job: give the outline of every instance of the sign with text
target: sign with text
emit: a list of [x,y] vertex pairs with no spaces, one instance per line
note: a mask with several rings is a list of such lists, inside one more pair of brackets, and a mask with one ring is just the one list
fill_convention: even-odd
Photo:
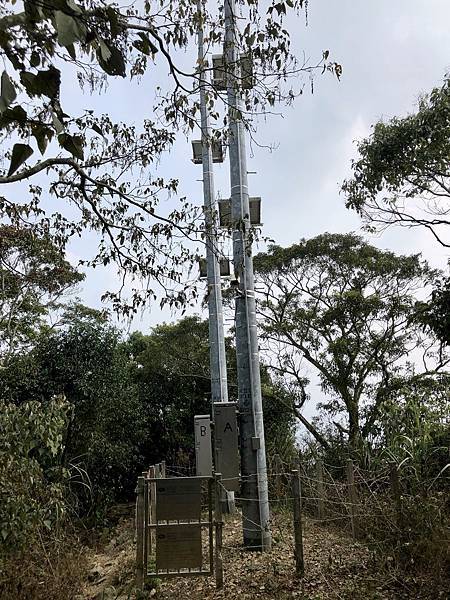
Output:
[[196,472],[197,476],[211,476],[212,472],[212,455],[211,432],[211,419],[210,415],[195,415],[194,420],[195,446],[196,466]]
[[214,403],[214,427],[215,449],[215,471],[222,474],[222,485],[229,491],[239,491],[239,460],[238,437],[237,416],[236,412],[237,404],[231,403]]
[[200,520],[201,514],[201,479],[189,478],[179,477],[181,478],[164,478],[156,481],[156,520],[159,521],[163,520],[167,521],[180,520]]
[[156,537],[156,566],[157,570],[176,570],[185,568],[194,569],[202,569],[202,553],[201,528],[199,524],[177,524],[175,525],[164,525],[158,527]]

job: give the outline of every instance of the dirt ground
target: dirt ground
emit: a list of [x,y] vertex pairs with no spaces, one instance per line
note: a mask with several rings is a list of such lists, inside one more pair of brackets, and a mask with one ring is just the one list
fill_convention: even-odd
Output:
[[224,586],[222,590],[216,590],[214,577],[166,579],[148,582],[144,592],[136,595],[134,588],[134,571],[135,549],[133,538],[134,523],[132,518],[122,519],[114,530],[110,539],[101,549],[92,550],[89,555],[90,571],[82,593],[74,600],[125,600],[151,598],[158,600],[211,600],[228,598],[274,600],[294,599],[311,600],[351,599],[356,600],[414,600],[418,599],[437,600],[449,598],[447,589],[431,577],[421,577],[393,568],[388,556],[383,564],[364,544],[355,542],[339,530],[324,526],[307,519],[304,524],[304,541],[305,575],[301,580],[295,577],[292,526],[288,512],[274,515],[272,524],[273,546],[271,552],[261,553],[249,552],[243,549],[241,541],[241,524],[239,515],[227,519],[224,529],[223,550],[224,574]]

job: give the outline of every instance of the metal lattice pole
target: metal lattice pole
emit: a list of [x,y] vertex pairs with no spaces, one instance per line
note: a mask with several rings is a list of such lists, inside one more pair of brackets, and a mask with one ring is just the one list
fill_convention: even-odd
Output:
[[236,304],[236,341],[241,442],[241,460],[243,531],[244,545],[249,548],[265,550],[271,547],[271,535],[269,527],[269,516],[268,489],[260,376],[253,265],[251,252],[249,200],[246,159],[245,131],[241,116],[241,97],[239,89],[240,79],[239,57],[235,42],[237,33],[236,10],[235,0],[225,0],[225,41],[224,54],[227,76],[227,88],[229,124],[230,133],[229,145],[232,217],[233,229],[233,257],[235,274],[238,281]]

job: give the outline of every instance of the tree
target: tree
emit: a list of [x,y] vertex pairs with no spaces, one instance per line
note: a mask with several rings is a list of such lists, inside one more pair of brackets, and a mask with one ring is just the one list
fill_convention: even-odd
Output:
[[193,430],[193,418],[195,414],[205,414],[210,412],[210,379],[208,373],[209,356],[208,339],[208,324],[195,317],[188,317],[176,324],[164,324],[156,326],[148,336],[137,332],[133,333],[124,345],[128,355],[132,380],[136,383],[140,401],[145,419],[146,438],[143,447],[143,453],[149,464],[165,460],[170,464],[174,464],[179,454],[192,457],[194,445]]
[[[186,0],[151,3],[147,1],[122,7],[99,0],[41,0],[17,2],[3,0],[0,5],[0,48],[6,66],[1,76],[0,119],[4,156],[9,166],[0,175],[0,183],[9,189],[20,182],[29,183],[29,197],[17,203],[10,194],[0,199],[0,215],[14,225],[25,222],[36,231],[50,235],[61,248],[72,238],[92,229],[99,237],[98,251],[84,259],[85,264],[95,267],[112,263],[117,266],[122,284],[118,292],[105,292],[104,297],[113,301],[116,308],[128,314],[164,291],[163,301],[179,307],[197,295],[195,287],[182,284],[184,269],[195,260],[202,234],[196,221],[200,213],[183,198],[167,211],[158,201],[177,192],[177,179],[163,180],[155,171],[158,158],[171,147],[178,131],[191,133],[197,125],[198,105],[198,68],[187,71],[176,64],[177,51],[188,48],[195,37],[200,22],[208,26],[208,43],[223,45],[223,16],[221,8],[204,6],[201,13],[197,3]],[[246,93],[246,113],[259,112],[283,98],[290,101],[302,91],[283,84],[289,76],[330,69],[339,76],[341,67],[330,61],[326,51],[316,65],[298,64],[290,52],[288,31],[282,26],[286,11],[302,9],[303,0],[274,2],[267,10],[250,0],[242,7],[248,24],[236,41],[240,50],[251,54],[254,65],[255,86]],[[64,104],[62,81],[75,79],[92,90],[104,89],[107,79],[117,77],[142,77],[159,62],[169,71],[168,89],[155,89],[157,100],[139,124],[116,123],[106,114],[98,115],[90,110],[80,114],[68,114]],[[212,116],[217,124],[216,137],[226,137],[226,119],[219,111],[226,94],[210,86],[208,96]],[[62,207],[53,213],[44,200],[48,194],[54,196]],[[127,285],[132,288],[128,298],[121,296]],[[193,247],[182,242],[187,239],[194,241]]]
[[418,323],[422,324],[425,330],[431,330],[445,345],[450,345],[450,276],[437,282],[436,286],[427,302],[419,302],[416,307],[416,318]]
[[400,225],[410,228],[423,227],[429,230],[441,246],[450,247],[449,231],[450,199],[450,79],[447,75],[442,87],[433,89],[431,93],[421,98],[416,112],[403,118],[394,118],[387,122],[381,121],[375,125],[371,136],[358,144],[359,158],[352,163],[353,177],[344,182],[342,189],[346,196],[346,206],[355,210],[361,215],[369,229],[383,229],[392,225]]
[[[165,324],[155,327],[149,335],[145,336],[137,332],[133,333],[125,345],[129,354],[133,378],[137,383],[146,421],[147,435],[143,453],[149,462],[165,459],[174,461],[180,449],[185,455],[191,455],[194,447],[194,414],[211,414],[211,399],[209,361],[208,323],[194,316],[185,318],[174,324]],[[263,409],[269,451],[283,453],[287,457],[293,450],[293,425],[292,412],[285,406],[289,401],[287,390],[273,382],[268,373],[266,367],[262,366]],[[230,395],[230,400],[237,400],[237,377],[235,352],[230,337],[226,341]]]
[[[360,450],[374,432],[383,405],[407,380],[411,383],[438,373],[449,363],[441,346],[435,354],[431,343],[413,323],[415,293],[437,276],[418,256],[400,256],[375,248],[354,234],[327,234],[284,248],[272,246],[267,253],[255,257],[255,267],[261,296],[258,307],[261,317],[262,339],[266,341],[266,349],[275,360],[270,363],[274,370],[291,380],[298,390],[298,400],[294,408],[301,421],[320,443],[325,441],[319,430],[302,415],[301,411],[308,399],[307,384],[303,367],[305,363],[313,367],[328,398],[323,407],[336,421],[337,428],[348,435],[349,444],[355,451]],[[414,359],[420,353],[426,368],[420,371]]]
[[140,450],[144,437],[144,416],[135,385],[130,378],[127,355],[122,351],[120,333],[108,323],[102,315],[75,305],[70,310],[62,326],[41,336],[31,351],[10,361],[7,369],[0,373],[0,399],[19,405],[35,400],[46,406],[55,395],[63,395],[72,407],[67,423],[67,428],[63,442],[62,464],[72,472],[71,487],[81,512],[101,510],[105,503],[131,494],[135,487],[135,473],[144,467]]
[[2,364],[10,355],[35,339],[44,325],[50,311],[54,311],[60,307],[61,297],[85,277],[76,271],[67,261],[48,236],[37,237],[31,230],[2,224],[0,228],[0,355]]

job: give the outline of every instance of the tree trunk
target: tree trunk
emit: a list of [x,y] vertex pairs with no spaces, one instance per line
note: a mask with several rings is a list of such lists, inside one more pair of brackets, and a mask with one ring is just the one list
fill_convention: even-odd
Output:
[[352,399],[347,405],[349,421],[349,443],[352,453],[358,454],[362,447],[362,440],[359,419],[358,401]]
[[305,427],[309,433],[311,433],[314,438],[319,442],[324,449],[329,450],[330,446],[326,439],[320,433],[300,412],[299,410],[294,408],[294,412],[296,416],[299,420]]

